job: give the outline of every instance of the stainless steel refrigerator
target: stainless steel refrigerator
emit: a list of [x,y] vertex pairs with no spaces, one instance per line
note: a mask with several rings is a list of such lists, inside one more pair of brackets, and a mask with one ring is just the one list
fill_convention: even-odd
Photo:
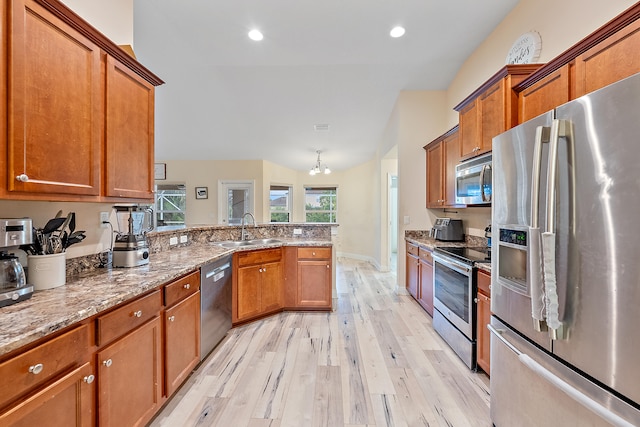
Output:
[[496,427],[527,426],[639,426],[640,419],[640,78],[638,74],[570,102],[493,138],[493,186],[492,225],[493,235],[491,319],[491,418]]

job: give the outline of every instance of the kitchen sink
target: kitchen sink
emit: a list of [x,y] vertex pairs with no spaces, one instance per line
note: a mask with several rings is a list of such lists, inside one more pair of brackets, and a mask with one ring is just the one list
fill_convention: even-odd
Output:
[[241,240],[233,241],[228,241],[216,242],[215,244],[223,247],[230,248],[244,247],[248,246],[267,245],[272,244],[281,243],[281,240],[270,238],[266,238],[264,239]]
[[281,240],[270,238],[266,238],[262,239],[254,239],[247,241],[252,244],[257,245],[265,245],[272,244],[281,243]]

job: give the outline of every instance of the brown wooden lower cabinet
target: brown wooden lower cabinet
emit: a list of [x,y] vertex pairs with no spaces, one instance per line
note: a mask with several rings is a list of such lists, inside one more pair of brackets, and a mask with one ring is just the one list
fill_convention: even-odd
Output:
[[282,266],[282,248],[266,249],[242,252],[233,255],[234,259],[233,265],[234,273],[232,277],[233,288],[232,321],[236,323],[247,321],[264,315],[282,309],[284,304],[284,294]]
[[476,300],[477,304],[477,329],[476,333],[477,339],[477,363],[479,367],[490,376],[490,332],[487,327],[491,319],[491,289],[490,285],[491,281],[491,276],[483,271],[478,269],[477,274],[478,291]]
[[406,286],[407,290],[415,299],[419,299],[419,269],[418,246],[407,242],[406,247]]
[[98,417],[100,426],[143,426],[148,422],[159,408],[161,403],[162,373],[162,323],[160,317],[156,316],[152,320],[101,350],[97,353],[98,373]]
[[21,427],[46,426],[57,427],[89,427],[95,425],[95,378],[93,365],[89,362],[75,369],[6,411],[0,414],[0,425],[4,426]]
[[433,264],[430,250],[407,242],[406,269],[406,286],[409,293],[413,296],[429,315],[433,316]]
[[[433,266],[430,252],[420,248],[421,256],[419,262],[420,291],[418,301],[427,312],[429,314],[433,317]],[[427,252],[423,256],[422,251]]]
[[198,291],[170,308],[166,309],[164,317],[165,325],[164,333],[165,347],[165,390],[167,398],[171,396],[200,361],[200,292]]
[[285,289],[285,310],[332,310],[332,280],[333,276],[332,263],[332,247],[285,247],[285,273],[284,277]]

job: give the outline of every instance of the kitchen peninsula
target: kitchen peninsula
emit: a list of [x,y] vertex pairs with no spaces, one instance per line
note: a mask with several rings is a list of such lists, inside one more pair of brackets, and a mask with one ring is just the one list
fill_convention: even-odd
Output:
[[[49,395],[55,395],[54,401],[79,417],[92,417],[95,409],[102,425],[125,425],[148,421],[178,387],[168,387],[173,379],[165,376],[171,369],[172,342],[169,333],[176,318],[175,309],[190,303],[192,320],[182,335],[189,337],[199,331],[200,285],[199,268],[207,263],[228,255],[269,250],[292,255],[309,248],[327,249],[333,253],[329,225],[276,225],[251,227],[252,236],[271,237],[270,243],[249,245],[234,249],[222,247],[218,244],[220,240],[238,239],[240,227],[197,227],[151,233],[149,238],[152,251],[148,265],[130,268],[92,268],[68,276],[66,285],[35,293],[31,299],[0,309],[0,319],[9,327],[0,332],[0,374],[7,380],[0,388],[0,424],[41,416],[38,407],[45,405]],[[287,262],[301,263],[296,256],[283,256],[282,274],[278,278],[282,295],[290,291],[286,283],[298,268],[288,268]],[[119,397],[117,384],[128,380],[133,373],[141,386],[132,390],[129,396]],[[190,344],[198,354],[184,365],[179,377],[181,383],[199,361],[199,337]],[[174,234],[187,237],[181,245],[172,245]],[[171,300],[169,288],[179,289],[180,298]],[[69,393],[47,393],[53,387],[68,389]],[[117,359],[126,357],[128,367],[118,367]],[[144,407],[135,408],[120,399],[127,399]],[[294,227],[302,233],[293,237]],[[288,308],[284,304],[273,312]],[[175,341],[182,349],[183,341]],[[326,270],[331,271],[329,259]]]

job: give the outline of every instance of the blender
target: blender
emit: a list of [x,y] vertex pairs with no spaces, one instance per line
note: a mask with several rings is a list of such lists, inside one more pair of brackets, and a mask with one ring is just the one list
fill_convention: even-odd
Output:
[[17,256],[9,252],[9,249],[13,247],[17,248],[22,245],[30,245],[33,241],[33,233],[32,220],[28,218],[20,219],[0,219],[0,307],[6,306],[12,304],[28,299],[32,296],[34,290],[33,286],[27,284],[24,270]]
[[113,247],[113,259],[112,263],[113,267],[134,267],[148,264],[149,260],[149,250],[146,235],[147,232],[153,230],[153,210],[150,206],[130,205],[115,205],[113,207],[116,212],[118,227]]

